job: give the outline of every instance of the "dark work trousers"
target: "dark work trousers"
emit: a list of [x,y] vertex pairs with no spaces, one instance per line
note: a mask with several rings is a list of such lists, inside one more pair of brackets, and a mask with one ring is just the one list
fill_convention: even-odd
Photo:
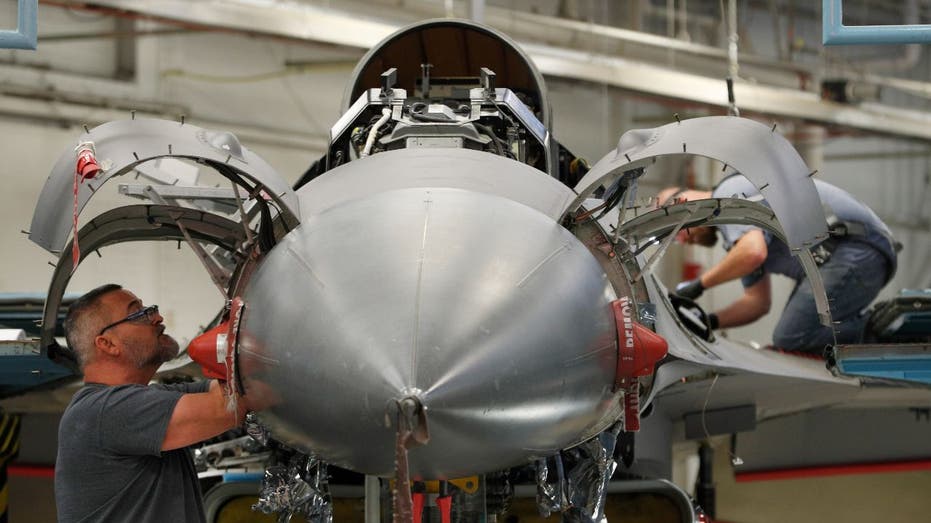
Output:
[[[888,262],[882,253],[866,243],[854,240],[845,240],[837,245],[828,261],[819,268],[830,306],[837,344],[857,343],[861,341],[867,317],[865,310],[876,297],[884,285],[888,274]],[[797,284],[789,298],[782,315],[773,334],[773,342],[776,347],[789,350],[805,350],[820,354],[826,346],[835,344],[835,338],[831,328],[821,325],[816,308],[811,283],[805,276]]]

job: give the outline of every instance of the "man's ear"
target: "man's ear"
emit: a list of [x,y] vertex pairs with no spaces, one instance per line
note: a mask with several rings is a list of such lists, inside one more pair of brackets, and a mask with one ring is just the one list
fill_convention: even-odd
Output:
[[108,336],[100,335],[95,337],[94,342],[96,348],[104,353],[114,357],[119,356],[121,352],[121,348],[111,340]]

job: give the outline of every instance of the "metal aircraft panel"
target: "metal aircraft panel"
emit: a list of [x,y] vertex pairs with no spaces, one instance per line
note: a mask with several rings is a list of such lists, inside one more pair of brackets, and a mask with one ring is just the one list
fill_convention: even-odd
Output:
[[[197,210],[173,206],[151,205],[130,205],[113,209],[103,213],[83,225],[78,234],[79,244],[82,248],[79,263],[99,249],[109,245],[132,241],[175,240],[186,240],[179,224],[187,230],[193,240],[216,245],[228,251],[234,251],[245,238],[242,225],[226,218]],[[69,242],[55,267],[44,306],[41,346],[43,351],[54,342],[55,314],[73,273],[73,262]]]
[[[160,120],[132,119],[105,123],[80,136],[75,144],[92,143],[102,171],[94,178],[78,185],[78,213],[83,208],[99,187],[113,177],[128,173],[138,164],[157,158],[169,156],[189,159],[231,171],[263,186],[265,194],[277,203],[285,220],[294,226],[300,221],[300,211],[296,195],[281,175],[262,159],[241,145],[232,133],[212,131],[185,123]],[[74,205],[73,185],[75,180],[76,150],[67,149],[60,156],[41,192],[31,224],[29,238],[43,248],[56,254],[60,253],[71,231]]]
[[431,149],[427,148],[390,151],[351,162],[321,176],[308,185],[298,190],[302,212],[309,216],[363,197],[388,190],[419,187],[456,188],[501,196],[523,204],[555,220],[575,195],[572,190],[546,174],[529,166],[501,157],[467,149]]
[[797,152],[787,140],[770,128],[749,119],[726,116],[713,116],[684,120],[652,129],[634,130],[623,133],[616,150],[605,155],[574,188],[579,195],[567,211],[573,211],[597,188],[610,183],[626,171],[647,165],[658,156],[685,154],[704,156],[718,160],[743,174],[759,189],[770,205],[785,232],[787,243],[793,250],[806,249],[827,238],[827,224],[822,207],[808,169]]
[[[762,204],[739,198],[714,198],[716,199],[697,200],[666,206],[635,217],[623,223],[620,228],[620,235],[637,246],[648,244],[668,234],[680,223],[685,223],[688,228],[703,225],[712,226],[726,224],[741,224],[752,225],[768,231],[781,241],[788,244],[788,240],[779,220],[773,210]],[[833,326],[829,303],[820,273],[810,250],[806,248],[794,252],[812,286],[820,322],[826,326]],[[616,220],[617,210],[601,220],[603,228]]]
[[[394,472],[395,400],[417,396],[426,409],[431,443],[411,450],[410,467],[413,477],[452,477],[499,469],[568,447],[604,429],[602,414],[616,403],[613,387],[617,354],[617,335],[610,304],[616,297],[598,263],[576,238],[552,219],[524,205],[490,194],[449,188],[405,188],[363,196],[309,217],[272,251],[254,275],[243,297],[248,304],[243,326],[248,337],[261,343],[259,350],[242,349],[239,360],[245,373],[273,383],[285,402],[263,413],[277,436],[300,448],[310,449],[332,463],[366,473],[387,476]],[[322,398],[313,409],[301,408],[308,398]]]

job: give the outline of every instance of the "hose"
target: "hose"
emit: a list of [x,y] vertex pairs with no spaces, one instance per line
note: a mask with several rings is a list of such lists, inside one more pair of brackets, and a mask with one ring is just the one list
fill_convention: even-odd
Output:
[[382,111],[382,117],[371,127],[363,150],[360,155],[361,159],[370,155],[373,146],[379,129],[391,116],[391,109],[386,107]]

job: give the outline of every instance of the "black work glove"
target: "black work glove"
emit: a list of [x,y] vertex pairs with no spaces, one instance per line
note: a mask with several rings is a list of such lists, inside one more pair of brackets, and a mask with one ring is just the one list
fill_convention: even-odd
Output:
[[676,285],[675,290],[675,294],[689,299],[694,300],[701,296],[705,288],[701,282],[701,277],[691,280],[683,281]]
[[717,318],[714,314],[714,321],[708,316],[700,306],[690,299],[674,293],[670,293],[669,298],[674,310],[684,326],[690,331],[701,338],[707,341],[713,341],[714,337],[713,333],[714,327],[712,323],[717,324]]

